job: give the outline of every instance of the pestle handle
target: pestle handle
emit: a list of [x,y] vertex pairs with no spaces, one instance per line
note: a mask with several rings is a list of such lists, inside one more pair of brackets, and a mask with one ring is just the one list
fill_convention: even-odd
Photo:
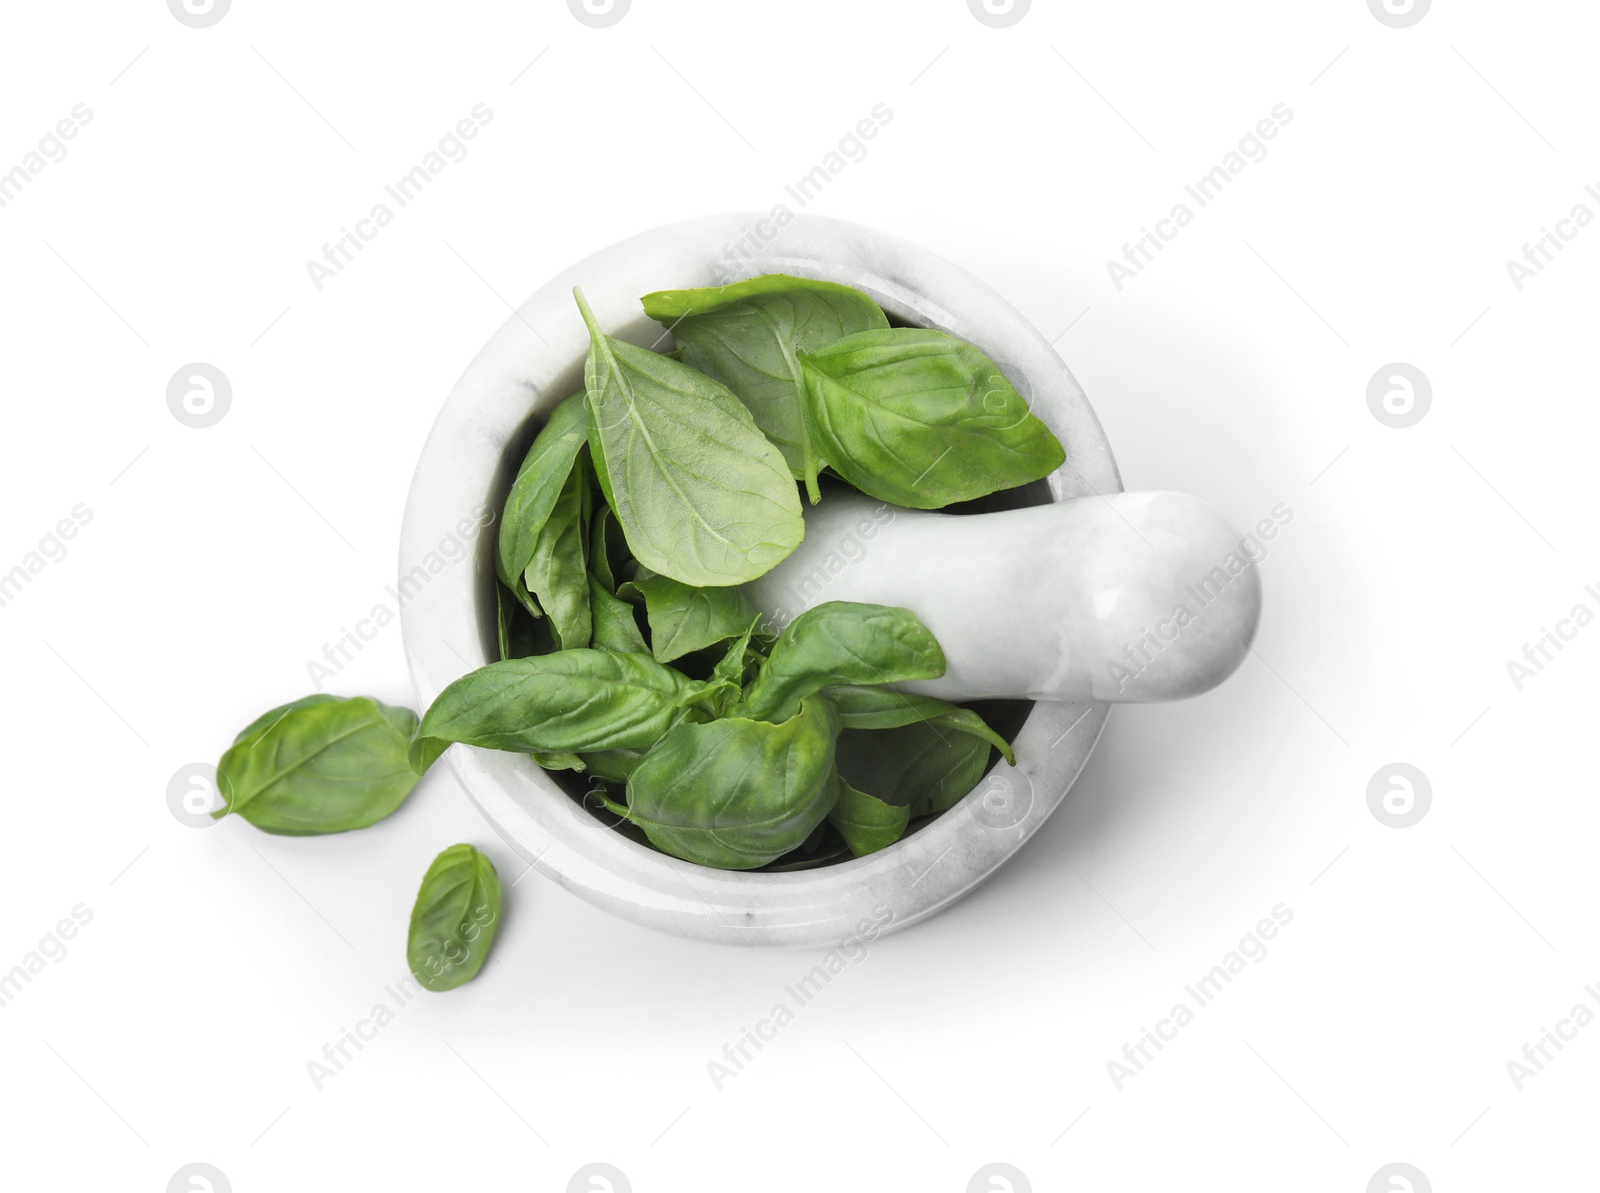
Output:
[[805,539],[788,559],[744,589],[756,607],[780,628],[813,605],[840,599],[911,608],[938,638],[949,664],[942,679],[900,685],[907,690],[954,700],[1011,696],[1066,701],[1158,702],[1196,695],[1217,685],[1239,666],[1253,639],[1262,603],[1257,564],[1292,511],[1264,521],[1247,537],[1207,504],[1184,494],[1160,491],[1112,494],[989,514],[953,515],[891,507],[857,493],[829,491],[821,504],[807,510]]

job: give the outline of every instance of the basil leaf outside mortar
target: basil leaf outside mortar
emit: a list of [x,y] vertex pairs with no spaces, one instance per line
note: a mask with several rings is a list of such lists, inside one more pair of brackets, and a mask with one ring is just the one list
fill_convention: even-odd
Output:
[[652,571],[692,585],[714,587],[744,583],[764,574],[793,551],[804,534],[799,496],[785,459],[756,426],[748,410],[725,386],[682,364],[603,334],[580,290],[574,293],[592,338],[584,375],[591,413],[590,448],[605,493],[634,557]]
[[817,454],[849,483],[877,499],[913,508],[932,509],[1025,484],[1048,475],[1066,460],[1061,444],[995,364],[976,347],[934,329],[893,328],[850,335],[814,353],[798,354],[805,378],[805,412]]
[[411,915],[407,943],[407,963],[414,977],[426,990],[441,992],[456,988],[475,978],[485,963],[498,929],[502,906],[501,885],[492,862],[470,844],[458,844],[439,853],[424,875]]
[[834,283],[774,274],[713,288],[664,291],[643,296],[644,312],[670,329],[678,344],[683,362],[727,386],[747,406],[760,430],[780,449],[794,476],[806,480],[810,500],[817,503],[816,466],[802,406],[805,381],[796,353],[815,351],[853,333],[888,328],[888,321],[875,302],[858,290]]
[[224,805],[212,814],[217,819],[234,812],[261,830],[282,835],[315,835],[347,831],[369,826],[396,812],[415,786],[420,773],[407,764],[408,745],[417,724],[416,714],[364,697],[345,699],[319,694],[288,704],[263,715],[243,731],[217,764],[217,783]]

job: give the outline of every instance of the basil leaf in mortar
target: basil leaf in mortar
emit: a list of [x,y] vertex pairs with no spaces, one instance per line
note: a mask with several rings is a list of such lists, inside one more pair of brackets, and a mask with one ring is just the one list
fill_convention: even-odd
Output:
[[959,802],[983,779],[990,757],[990,743],[974,735],[941,729],[928,722],[920,722],[889,730],[846,730],[840,736],[836,762],[842,778],[859,790],[875,792],[886,802],[906,806],[912,818],[941,813]]
[[763,866],[801,845],[831,810],[838,797],[838,776],[834,769],[834,744],[840,727],[838,713],[825,698],[806,699],[798,714],[781,724],[735,717],[700,724],[681,722],[634,768],[627,785],[628,816],[660,850],[682,859],[718,868],[742,870]]
[[598,577],[592,574],[588,578],[589,593],[593,632],[593,647],[625,653],[649,651],[637,623],[632,605],[612,593]]
[[814,483],[816,473],[802,409],[804,380],[796,352],[815,351],[853,333],[888,328],[888,321],[875,302],[857,289],[830,282],[773,274],[714,288],[662,291],[643,296],[644,312],[670,329],[678,344],[683,362],[727,386],[748,407],[759,429],[780,449],[794,476],[806,480],[812,503],[819,499]]
[[822,689],[822,694],[834,702],[839,709],[846,729],[892,729],[924,721],[941,730],[947,729],[977,736],[999,749],[1010,765],[1016,765],[1015,755],[1010,744],[973,711],[931,697],[906,693],[890,688],[849,685],[830,685]]
[[537,616],[541,610],[530,602],[523,575],[533,559],[540,536],[572,472],[579,453],[589,437],[589,414],[583,392],[567,397],[555,407],[524,460],[506,500],[501,519],[496,556],[498,576]]
[[909,823],[910,811],[907,805],[890,803],[875,796],[861,791],[841,779],[839,799],[827,819],[845,840],[854,856],[859,857],[878,851],[899,840]]
[[267,712],[244,730],[217,764],[217,785],[224,805],[212,814],[217,819],[233,812],[263,831],[284,835],[314,835],[348,831],[372,825],[396,811],[414,788],[420,775],[407,764],[407,748],[418,721],[413,713],[364,697],[344,699],[320,693]]
[[664,576],[645,574],[619,587],[618,596],[627,598],[636,594],[644,600],[651,634],[651,649],[658,662],[666,663],[690,653],[739,636],[757,615],[740,588],[698,588]]
[[441,992],[456,988],[475,978],[485,963],[498,929],[502,906],[501,885],[491,860],[469,844],[457,844],[439,853],[424,875],[411,915],[407,943],[407,963],[414,977],[426,990]]
[[783,631],[746,691],[742,705],[743,714],[760,720],[783,721],[793,714],[805,698],[832,684],[880,684],[936,678],[944,674],[947,660],[932,633],[907,609],[852,602],[826,602],[802,613]]
[[931,510],[1044,478],[1066,460],[1061,444],[999,369],[978,348],[934,329],[893,328],[850,335],[816,352],[798,354],[806,380],[805,410],[816,453],[847,482],[877,499],[913,508]]
[[680,719],[706,686],[662,665],[646,654],[577,648],[531,658],[499,661],[467,674],[446,687],[425,714],[410,749],[411,764],[421,772],[453,742],[517,752],[563,753],[651,747]]
[[696,586],[727,586],[756,579],[792,552],[804,534],[799,495],[782,454],[760,433],[747,409],[725,386],[682,364],[603,334],[580,290],[574,292],[592,339],[584,373],[591,413],[590,448],[608,500],[634,557],[654,572]]
[[580,455],[570,470],[535,540],[533,553],[524,571],[524,586],[548,616],[559,650],[588,647],[592,632],[586,553],[585,510],[591,498],[587,461]]

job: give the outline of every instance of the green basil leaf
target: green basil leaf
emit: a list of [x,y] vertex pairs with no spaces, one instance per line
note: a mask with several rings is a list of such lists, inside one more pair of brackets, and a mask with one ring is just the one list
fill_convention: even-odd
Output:
[[626,653],[650,651],[638,626],[632,605],[612,593],[599,578],[591,574],[588,581],[593,633],[593,644],[596,648]]
[[646,751],[634,749],[616,749],[584,753],[580,756],[591,774],[596,778],[608,782],[625,783],[646,755]]
[[453,743],[526,753],[555,753],[650,747],[662,737],[704,687],[643,654],[579,649],[490,664],[458,679],[443,690],[426,713],[409,751],[413,766],[422,769]]
[[457,844],[438,854],[424,876],[411,914],[407,944],[407,963],[414,977],[426,989],[440,993],[460,986],[476,977],[485,963],[498,929],[502,906],[502,889],[492,861],[468,844]]
[[546,652],[554,646],[553,642],[543,643],[542,639],[550,634],[546,620],[530,612],[527,605],[502,584],[497,584],[498,618],[498,642],[501,659],[526,657]]
[[[834,283],[774,274],[713,288],[656,292],[641,299],[646,313],[670,328],[678,344],[683,362],[730,388],[750,410],[759,429],[780,449],[794,476],[814,482],[815,471],[802,408],[804,381],[796,352],[814,352],[850,334],[889,327],[888,321],[874,301],[860,291]],[[819,499],[813,487],[810,499]]]
[[338,702],[341,698],[327,693],[316,693],[277,707],[261,715],[236,736],[234,744],[250,744],[285,715],[296,710],[321,704]]
[[839,715],[825,699],[807,699],[797,714],[780,725],[735,717],[702,724],[682,722],[663,738],[631,774],[627,788],[629,817],[660,850],[685,860],[724,869],[750,869],[767,864],[800,845],[830,811],[838,796],[837,775],[833,767],[834,743],[839,731]]
[[912,818],[943,812],[964,798],[984,777],[990,757],[990,743],[974,735],[941,729],[928,722],[919,722],[889,730],[845,730],[839,740],[837,763],[842,778],[855,788],[876,793],[886,802],[907,807]]
[[591,526],[589,546],[589,564],[591,572],[612,592],[616,591],[622,571],[630,561],[625,542],[609,506],[602,500],[595,511]]
[[644,599],[651,635],[651,649],[658,662],[666,663],[692,652],[737,637],[758,615],[740,588],[698,588],[664,576],[649,574],[621,586],[618,596],[628,597],[636,593]]
[[592,634],[584,520],[585,507],[590,495],[588,465],[580,455],[569,472],[541,530],[535,537],[534,550],[524,572],[525,587],[549,617],[559,649],[587,648]]
[[977,348],[937,330],[894,328],[851,335],[813,353],[799,355],[806,380],[806,416],[817,454],[851,484],[879,500],[930,510],[1043,478],[1065,461],[1064,448],[995,364]]
[[587,768],[582,756],[571,752],[533,752],[531,756],[539,766],[547,770],[571,770],[583,773]]
[[592,338],[585,373],[591,411],[590,445],[606,496],[635,558],[655,572],[697,586],[725,586],[747,582],[765,573],[794,550],[804,533],[798,490],[780,453],[758,430],[749,412],[727,388],[681,363],[604,335],[580,292],[574,291]]
[[212,814],[217,819],[234,812],[263,831],[285,835],[314,835],[347,831],[372,825],[396,811],[414,788],[420,775],[407,764],[407,746],[417,723],[415,714],[365,697],[344,699],[318,694],[276,709],[253,722],[223,755],[217,767],[218,790],[225,804]]
[[947,663],[937,641],[916,616],[907,609],[849,602],[826,602],[802,613],[782,633],[745,694],[743,710],[756,719],[782,721],[795,712],[801,700],[830,684],[880,684],[935,678],[943,675]]
[[861,791],[841,779],[839,799],[827,819],[844,839],[855,856],[860,857],[878,851],[899,840],[904,833],[910,818],[909,806],[902,804],[893,804]]
[[579,452],[588,439],[590,418],[584,395],[581,391],[566,398],[555,407],[524,460],[509,493],[502,514],[496,559],[499,577],[521,601],[527,599],[523,576],[535,554],[537,542],[570,476]]
[[911,694],[888,688],[853,685],[831,685],[822,689],[822,694],[834,702],[839,709],[846,729],[890,729],[925,721],[941,729],[949,729],[977,736],[999,749],[1010,765],[1017,765],[1011,744],[996,732],[975,712],[931,697]]

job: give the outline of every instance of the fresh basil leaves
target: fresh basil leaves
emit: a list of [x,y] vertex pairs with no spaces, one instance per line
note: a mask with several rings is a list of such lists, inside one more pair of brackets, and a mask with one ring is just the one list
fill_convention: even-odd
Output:
[[796,710],[803,699],[832,684],[885,684],[942,677],[947,663],[935,637],[908,609],[844,602],[826,602],[803,613],[784,631],[746,693],[743,708],[748,715],[767,720],[784,720]]
[[699,864],[729,869],[752,869],[773,861],[802,844],[832,808],[838,793],[833,751],[840,726],[837,710],[823,698],[812,698],[794,716],[781,724],[736,717],[700,724],[682,723],[669,733],[631,774],[627,786],[629,818],[662,851]]
[[416,714],[364,697],[343,699],[320,693],[269,711],[241,732],[217,765],[217,786],[224,805],[212,814],[217,818],[235,813],[262,831],[285,835],[315,835],[348,831],[373,825],[399,809],[419,779],[407,762],[408,745],[417,725]]
[[850,484],[882,501],[929,510],[1041,479],[1065,462],[1064,448],[996,365],[977,348],[935,329],[893,328],[851,335],[815,352],[798,354],[806,380],[805,405],[807,423],[818,456]]
[[580,291],[575,294],[592,339],[584,374],[591,412],[590,444],[607,498],[635,558],[655,572],[695,586],[724,586],[746,582],[764,574],[794,550],[804,533],[798,494],[784,457],[757,428],[749,412],[726,387],[690,367],[609,336],[600,329]]
[[563,753],[652,747],[676,721],[686,716],[695,696],[707,686],[660,664],[646,654],[583,649],[494,663],[465,675],[442,690],[423,718],[410,751],[411,764],[421,773],[452,743],[523,752]]
[[651,633],[651,649],[658,662],[667,663],[693,652],[739,636],[756,616],[756,611],[739,588],[698,588],[664,576],[648,574],[620,586],[617,595],[626,598],[636,596],[644,601]]
[[458,844],[444,850],[435,858],[425,874],[411,914],[407,943],[407,961],[413,975],[424,988],[437,993],[454,989],[473,979],[484,965],[498,929],[502,906],[502,890],[493,862],[469,844]]
[[815,487],[816,467],[802,408],[805,384],[797,354],[821,349],[852,333],[888,328],[888,320],[874,302],[859,291],[839,284],[783,275],[767,275],[715,288],[667,291],[645,295],[641,301],[647,315],[669,327],[678,343],[682,362],[729,387],[749,409],[762,433],[780,449],[794,476],[807,481],[812,502],[819,500]]

